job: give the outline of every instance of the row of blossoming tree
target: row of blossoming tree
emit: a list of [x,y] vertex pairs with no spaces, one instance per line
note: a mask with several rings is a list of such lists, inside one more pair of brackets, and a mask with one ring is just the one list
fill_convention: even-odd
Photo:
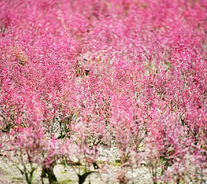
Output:
[[[148,168],[154,183],[201,183],[206,180],[205,176],[207,168],[207,0],[201,0],[62,0],[2,0],[0,4],[0,138],[1,155],[11,160],[25,177],[27,183],[32,183],[34,172],[39,166],[42,170],[41,178],[48,177],[49,183],[56,182],[57,178],[53,169],[59,163],[67,164],[74,168],[82,166],[88,166],[84,173],[78,173],[79,183],[83,183],[89,174],[95,172],[101,172],[112,164],[112,160],[99,161],[99,148],[105,148],[116,147],[118,155],[117,164],[117,180],[121,183],[127,183],[134,182],[128,171],[138,167],[142,163]],[[94,166],[93,170],[90,165]]]

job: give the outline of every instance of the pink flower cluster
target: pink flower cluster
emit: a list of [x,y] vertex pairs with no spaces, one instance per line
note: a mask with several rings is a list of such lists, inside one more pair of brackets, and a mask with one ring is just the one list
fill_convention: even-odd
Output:
[[[29,162],[45,168],[53,169],[54,165],[60,162],[67,162],[73,166],[76,161],[80,164],[97,164],[98,158],[98,149],[102,147],[116,147],[119,155],[118,160],[121,174],[117,178],[122,184],[134,180],[126,173],[132,168],[136,168],[144,162],[151,173],[154,183],[161,182],[165,183],[174,182],[202,182],[207,180],[205,176],[207,169],[207,0],[201,0],[107,0],[15,0],[7,1],[0,1],[0,103],[1,151],[15,154],[19,164],[24,165]],[[112,162],[107,159],[108,165]]]

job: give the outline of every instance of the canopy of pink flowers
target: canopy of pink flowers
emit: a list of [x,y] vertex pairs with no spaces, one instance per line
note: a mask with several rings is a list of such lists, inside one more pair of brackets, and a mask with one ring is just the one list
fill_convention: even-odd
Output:
[[[126,164],[137,165],[143,160],[148,164],[157,162],[164,172],[159,177],[160,181],[169,182],[174,172],[179,176],[184,167],[188,177],[194,174],[189,168],[189,162],[202,173],[206,169],[207,161],[207,42],[207,0],[202,0],[72,0],[2,0],[0,4],[0,103],[1,150],[26,152],[30,150],[33,162],[44,165],[42,153],[47,154],[47,164],[56,155],[66,154],[70,155],[70,146],[74,140],[81,150],[73,155],[87,154],[88,142],[92,138],[108,145],[115,144],[119,151],[122,166]],[[57,116],[63,123],[70,119],[68,126],[71,142],[67,136],[64,138],[67,145],[58,147],[54,128]],[[161,161],[161,157],[169,164],[171,169],[170,173]],[[7,141],[3,140],[6,132],[8,137]],[[48,135],[53,138],[45,140]],[[94,154],[89,156],[95,160]],[[181,178],[187,182],[186,178]]]

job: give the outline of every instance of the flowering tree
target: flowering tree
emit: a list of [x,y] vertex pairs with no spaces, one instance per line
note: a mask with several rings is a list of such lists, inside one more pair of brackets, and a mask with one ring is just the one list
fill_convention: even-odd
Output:
[[[48,176],[50,184],[58,179],[53,171],[56,164],[65,162],[75,169],[83,165],[87,168],[84,173],[77,173],[80,183],[85,181],[86,177],[97,170],[101,173],[105,167],[112,166],[114,162],[118,163],[117,179],[121,183],[127,183],[135,180],[128,174],[144,162],[152,176],[153,183],[184,182],[202,182],[206,179],[207,129],[206,115],[207,111],[207,64],[206,60],[207,52],[207,4],[206,0],[198,0],[194,1],[180,0],[171,1],[167,0],[92,0],[59,1],[51,0],[13,0],[0,2],[0,121],[1,153],[17,154],[15,158],[9,157],[19,169],[26,178],[27,183],[32,183],[34,170],[38,167],[42,167],[42,177]],[[108,149],[115,146],[118,155],[116,160],[106,159],[107,164],[99,163],[99,150],[103,148]]]

